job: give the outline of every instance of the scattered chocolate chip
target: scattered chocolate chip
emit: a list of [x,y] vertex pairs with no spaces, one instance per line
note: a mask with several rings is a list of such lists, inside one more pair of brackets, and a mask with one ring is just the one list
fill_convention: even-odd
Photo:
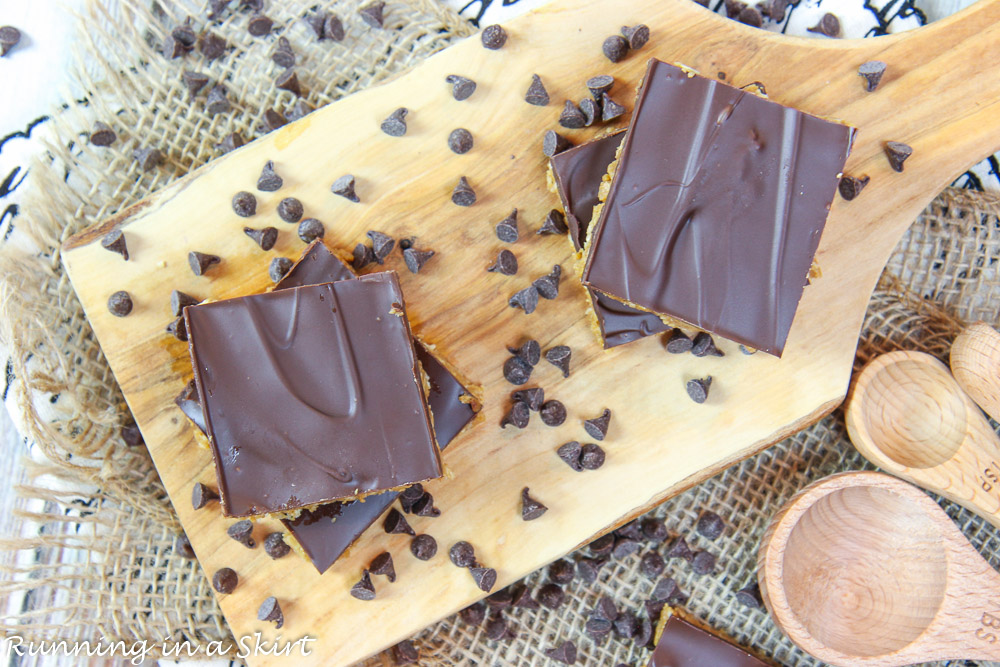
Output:
[[323,36],[337,42],[343,41],[346,35],[346,32],[342,21],[337,15],[331,14],[326,16],[323,25]]
[[605,451],[598,445],[593,443],[588,443],[581,446],[580,465],[583,469],[590,470],[596,470],[602,467],[606,459]]
[[454,99],[458,101],[462,101],[470,97],[474,92],[476,88],[476,84],[473,80],[457,75],[448,75],[445,79],[446,82],[452,85],[452,94]]
[[605,437],[607,433],[611,416],[611,411],[605,408],[601,416],[583,421],[584,430],[595,440],[602,441]]
[[350,591],[351,596],[359,600],[366,601],[374,600],[377,595],[368,570],[364,570],[361,579],[353,585]]
[[189,97],[193,98],[206,86],[209,81],[209,77],[201,73],[189,70],[185,70],[182,74],[182,79],[189,92]]
[[666,340],[665,347],[666,351],[673,354],[681,354],[692,350],[693,344],[690,338],[679,328],[673,328]]
[[490,592],[495,584],[497,577],[497,573],[495,569],[478,566],[470,566],[469,571],[477,587],[484,592]]
[[16,28],[12,26],[2,26],[0,29],[0,57],[5,56],[21,41],[21,32]]
[[122,439],[128,447],[137,447],[144,444],[144,440],[138,426],[134,424],[126,424],[120,428],[119,432]]
[[665,554],[669,558],[682,558],[689,561],[693,559],[694,554],[688,545],[685,538],[683,536],[679,536],[672,541]]
[[296,63],[296,57],[289,41],[284,36],[278,37],[278,43],[271,55],[272,61],[280,67],[289,68],[293,67]]
[[498,239],[507,243],[513,243],[517,241],[519,237],[517,222],[517,209],[515,208],[509,216],[496,225],[495,230]]
[[476,562],[474,547],[469,543],[465,541],[461,541],[454,544],[449,551],[449,556],[452,563],[458,567],[467,568],[475,566]]
[[540,607],[539,602],[532,596],[531,591],[525,584],[518,584],[513,587],[512,596],[512,606],[519,608],[536,609]]
[[665,541],[668,536],[668,531],[662,520],[650,517],[646,517],[640,523],[640,531],[643,538],[651,542],[658,543]]
[[692,562],[692,568],[695,573],[701,575],[710,574],[715,568],[717,560],[716,556],[706,551],[699,551],[694,556]]
[[[115,229],[104,236],[101,241],[101,246],[105,249],[120,255],[127,261],[129,257],[126,240],[123,232],[119,229]],[[515,268],[516,271],[516,263]]]
[[214,60],[224,55],[227,44],[224,39],[214,33],[209,31],[202,35],[199,46],[201,53],[209,60]]
[[617,537],[626,537],[635,540],[639,540],[641,536],[641,529],[637,520],[633,520],[616,529],[613,534]]
[[288,91],[292,93],[296,96],[301,96],[302,92],[300,83],[297,77],[297,74],[293,68],[289,68],[282,72],[275,81],[275,86],[280,89]]
[[238,148],[243,146],[245,142],[242,136],[239,132],[234,132],[229,134],[218,144],[216,144],[216,148],[223,154],[230,152]]
[[106,147],[111,145],[116,141],[117,137],[116,133],[107,125],[100,121],[96,121],[93,130],[90,135],[90,141],[91,145],[102,147]]
[[321,40],[325,38],[324,27],[325,22],[328,16],[325,12],[320,11],[316,11],[304,17],[304,20],[316,36],[317,40]]
[[384,24],[383,10],[384,12],[385,2],[373,2],[359,9],[358,12],[364,23],[373,28],[383,28]]
[[745,607],[752,609],[757,609],[763,607],[763,602],[758,583],[754,581],[739,591],[735,595],[736,601]]
[[830,37],[837,37],[840,33],[840,22],[837,16],[829,12],[824,14],[817,25],[807,29],[810,32],[821,34]]
[[563,559],[559,559],[550,564],[547,571],[550,581],[563,585],[571,583],[575,576],[575,566],[573,562]]
[[411,508],[413,513],[419,516],[432,517],[437,517],[441,515],[441,511],[433,505],[433,496],[429,492],[425,492],[413,503]]
[[886,62],[875,60],[864,62],[859,68],[858,71],[859,76],[863,77],[865,81],[865,88],[867,92],[873,92],[878,87],[887,67]]
[[318,220],[314,218],[307,218],[300,223],[297,230],[299,238],[306,244],[313,242],[315,240],[323,238],[325,231],[324,225]]
[[607,596],[601,596],[591,614],[591,618],[605,621],[612,622],[617,618],[618,614],[617,608],[613,600]]
[[648,41],[650,37],[650,30],[645,24],[639,24],[631,27],[625,26],[621,27],[621,33],[628,42],[629,48],[633,50],[641,49]]
[[368,566],[368,570],[371,574],[378,575],[384,575],[390,583],[395,582],[396,578],[392,557],[389,552],[382,552],[373,559]]
[[870,178],[866,175],[859,177],[854,177],[845,175],[840,180],[838,188],[842,198],[847,201],[850,201],[857,197],[866,185],[870,182]]
[[565,641],[557,647],[545,650],[544,654],[551,659],[555,660],[562,663],[571,665],[576,663],[577,657],[577,649],[575,643],[571,641]]
[[513,308],[522,308],[525,314],[531,314],[537,306],[539,294],[537,288],[532,285],[514,294],[508,301],[508,305]]
[[193,509],[198,510],[204,508],[210,502],[219,500],[219,496],[217,492],[209,487],[202,483],[198,482],[193,485],[191,500]]
[[232,593],[238,585],[238,575],[233,569],[225,567],[216,571],[212,578],[212,584],[214,589],[218,592],[224,594]]
[[586,81],[586,85],[595,101],[600,101],[605,93],[609,92],[613,86],[614,82],[614,78],[609,75],[599,75],[590,78]]
[[654,550],[643,555],[641,559],[639,568],[641,573],[645,576],[650,578],[654,578],[660,575],[665,568],[665,562],[661,556]]
[[507,39],[507,32],[499,25],[494,24],[484,28],[481,34],[482,45],[486,48],[492,50],[497,50],[503,47]]
[[543,223],[535,234],[544,235],[565,234],[568,230],[563,213],[557,209],[551,209],[548,213]]
[[150,171],[163,163],[165,159],[161,151],[156,148],[140,148],[133,151],[133,155],[139,166],[144,171]]
[[414,274],[418,273],[423,266],[429,259],[435,255],[435,252],[430,250],[422,251],[411,247],[403,250],[403,258],[408,269]]
[[763,25],[763,18],[760,11],[753,7],[747,7],[742,9],[737,17],[737,21],[746,25],[757,28],[761,28]]
[[394,508],[389,510],[383,522],[383,527],[386,533],[391,534],[400,534],[405,533],[414,536],[415,532],[409,525],[404,516]]
[[564,127],[570,129],[579,129],[585,127],[587,124],[585,115],[571,100],[566,100],[562,111],[559,117],[559,124]]
[[602,97],[601,107],[602,109],[602,122],[609,122],[622,116],[626,111],[625,107],[614,101],[606,92]]
[[266,109],[263,115],[264,126],[267,132],[275,130],[287,124],[287,120],[274,109]]
[[[545,505],[530,496],[528,487],[524,487],[521,492],[522,512],[522,519],[525,521],[531,521],[540,518],[548,509]],[[527,413],[527,408],[525,405],[525,413]]]
[[628,52],[628,42],[624,37],[617,35],[612,35],[605,40],[602,45],[602,50],[604,54],[611,62],[615,63],[619,62],[625,58]]
[[264,550],[267,555],[273,559],[278,559],[283,557],[290,553],[291,548],[283,539],[283,533],[279,532],[273,532],[268,534],[264,541]]
[[517,274],[518,264],[516,256],[510,250],[504,249],[499,253],[497,258],[493,264],[485,269],[489,272],[497,272],[506,275],[513,275]]
[[405,119],[408,113],[408,109],[404,107],[400,107],[391,113],[386,119],[381,122],[380,127],[383,132],[389,136],[398,137],[405,136],[407,129]]
[[505,429],[507,425],[512,425],[519,429],[525,429],[529,422],[530,414],[527,404],[516,400],[500,422],[501,429]]
[[557,456],[570,466],[575,472],[580,472],[584,469],[580,460],[582,452],[582,447],[580,443],[576,441],[571,441],[562,445],[556,450]]
[[614,546],[612,552],[612,556],[617,559],[623,559],[639,551],[640,545],[636,538],[620,536],[616,537]]
[[495,641],[497,641],[506,637],[508,633],[508,628],[506,620],[501,615],[495,615],[490,618],[485,627],[485,633],[488,639]]
[[686,390],[690,398],[695,402],[701,404],[707,400],[712,380],[711,376],[689,380],[686,385]]
[[465,176],[462,176],[453,190],[451,200],[454,204],[465,207],[471,206],[476,203],[477,199],[475,191],[473,190]]
[[256,206],[257,204],[255,196],[251,193],[244,191],[240,191],[233,196],[232,201],[232,208],[237,215],[244,218],[253,216],[256,212]]
[[897,172],[903,172],[904,168],[904,162],[912,155],[913,149],[908,145],[900,142],[890,141],[885,144],[884,149],[892,169]]
[[769,0],[771,1],[763,5],[762,10],[768,17],[771,20],[775,22],[782,22],[785,18],[788,2],[788,0]]
[[633,611],[625,610],[620,612],[613,622],[613,627],[616,635],[622,638],[630,638],[634,637],[638,629],[638,620]]
[[706,332],[699,332],[694,338],[692,344],[691,352],[695,357],[718,356],[724,356],[724,353],[715,346],[714,340],[711,335]]
[[129,294],[125,291],[117,291],[110,296],[107,303],[109,311],[116,317],[124,317],[130,314],[133,309],[133,302]]
[[556,610],[561,606],[565,598],[565,594],[561,586],[550,582],[540,587],[537,596],[537,598],[541,605],[549,609]]
[[562,373],[564,378],[569,377],[572,352],[570,347],[565,345],[558,345],[546,350],[545,357],[547,361],[559,369]]
[[485,601],[488,607],[497,610],[503,609],[511,606],[513,602],[513,592],[511,588],[507,587],[487,597]]
[[532,371],[532,367],[520,357],[515,356],[507,359],[503,367],[503,374],[505,379],[512,384],[520,386],[526,383],[530,378]]
[[653,635],[653,625],[649,617],[638,618],[638,625],[633,640],[636,646],[643,648],[650,646]]
[[188,538],[183,533],[176,538],[174,546],[174,552],[185,559],[192,560],[196,558],[196,555],[192,547]]
[[178,41],[172,36],[168,36],[164,41],[161,51],[165,58],[170,59],[174,59],[186,55],[189,50],[187,49]]
[[299,222],[305,212],[302,204],[297,198],[289,197],[281,200],[278,205],[276,210],[280,218],[286,222],[291,223]]
[[395,245],[395,240],[391,237],[379,231],[371,230],[366,233],[368,237],[372,242],[372,249],[374,261],[381,265],[391,252]]
[[554,299],[558,296],[559,286],[559,280],[561,276],[561,266],[555,265],[550,273],[533,281],[533,286],[541,297],[549,300]]
[[577,562],[577,573],[586,583],[591,584],[596,581],[600,570],[607,561],[607,556],[595,558],[584,557]]
[[565,422],[567,415],[564,405],[559,400],[549,400],[544,403],[539,411],[542,421],[548,426],[553,427],[558,426]]
[[612,622],[598,618],[591,618],[584,624],[584,631],[594,642],[603,642],[612,630]]
[[256,229],[248,227],[243,228],[244,233],[260,246],[262,250],[268,251],[273,248],[276,242],[278,234],[278,230],[273,227],[266,227],[262,229]]
[[543,154],[548,157],[552,157],[557,154],[574,146],[569,140],[552,130],[547,130],[544,135],[543,140]]
[[275,257],[271,262],[269,266],[268,273],[271,280],[275,283],[279,282],[291,269],[293,265],[292,260],[284,257]]
[[479,626],[485,618],[486,613],[485,606],[482,602],[477,602],[460,611],[459,615],[464,623],[474,626]]
[[264,15],[255,15],[249,20],[247,28],[248,33],[252,36],[259,37],[269,34],[273,26],[273,20]]
[[404,640],[393,647],[391,652],[396,665],[400,665],[417,664],[419,660],[419,653],[410,640]]
[[410,548],[411,552],[417,559],[426,561],[434,557],[437,552],[437,542],[432,536],[425,534],[415,536],[411,543]]
[[356,203],[360,201],[355,190],[356,184],[355,177],[349,174],[340,177],[331,185],[331,191],[336,194]]
[[521,390],[516,390],[510,394],[513,401],[517,401],[524,402],[531,411],[539,411],[544,401],[544,390],[539,387],[535,387]]
[[353,255],[352,266],[357,272],[375,261],[375,256],[372,248],[361,243],[358,243],[353,250]]
[[190,251],[188,257],[189,265],[195,276],[203,276],[207,270],[213,266],[221,262],[221,258],[215,255],[203,253],[195,251]]
[[717,514],[710,511],[706,511],[701,514],[697,522],[696,529],[699,534],[709,540],[714,540],[721,536],[725,528],[724,520]]
[[595,122],[600,114],[600,111],[596,102],[590,98],[585,98],[579,102],[578,106],[585,119],[585,126],[589,127]]
[[178,42],[186,51],[192,51],[196,44],[197,36],[191,24],[191,19],[189,16],[183,24],[175,28],[171,33],[172,38]]
[[166,331],[182,342],[187,342],[188,338],[185,323],[183,317],[178,317],[166,326]]
[[424,493],[422,484],[417,483],[403,489],[399,495],[399,500],[404,512],[413,513],[413,505],[423,497]]
[[662,611],[666,605],[666,601],[649,599],[644,604],[648,618],[661,618]]
[[256,544],[252,537],[253,527],[253,522],[248,519],[244,519],[233,524],[227,528],[227,535],[234,540],[242,544],[246,547],[251,549],[255,548]]
[[532,105],[539,106],[545,106],[549,104],[550,99],[546,89],[540,77],[536,74],[532,74],[532,79],[524,97],[525,102]]
[[521,358],[531,366],[535,366],[540,361],[541,355],[541,347],[537,340],[531,339],[526,339],[520,346],[516,348],[508,346],[508,352]]
[[466,153],[472,149],[474,141],[471,133],[467,130],[463,128],[458,128],[451,132],[448,139],[448,146],[455,154],[462,154]]

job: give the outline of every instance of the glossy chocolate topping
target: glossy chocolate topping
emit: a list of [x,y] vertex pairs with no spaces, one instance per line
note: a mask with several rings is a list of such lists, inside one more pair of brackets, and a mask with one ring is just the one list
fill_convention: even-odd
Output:
[[226,516],[245,516],[294,509],[439,477],[441,469],[396,273],[384,272],[335,283],[300,287],[187,307],[184,312],[196,382],[215,462],[223,511]]
[[765,663],[747,653],[740,648],[694,626],[675,616],[671,616],[667,621],[660,639],[647,666],[650,667],[767,667]]
[[663,313],[751,347],[779,355],[784,347],[853,137],[852,128],[811,116],[725,84],[687,73],[676,67],[651,59],[606,202],[595,230],[583,278],[584,284],[658,313]]

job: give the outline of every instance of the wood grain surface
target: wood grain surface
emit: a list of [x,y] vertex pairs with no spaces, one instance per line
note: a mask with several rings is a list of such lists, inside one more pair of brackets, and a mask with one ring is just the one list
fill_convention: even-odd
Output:
[[[235,634],[317,638],[311,664],[348,665],[481,598],[469,575],[450,564],[446,551],[457,539],[472,541],[482,562],[499,570],[498,589],[705,478],[816,420],[840,403],[846,391],[860,323],[882,266],[904,229],[951,178],[1000,146],[1000,1],[985,1],[959,15],[911,33],[861,41],[786,38],[724,20],[686,0],[564,0],[510,22],[506,47],[489,52],[475,36],[442,52],[396,80],[332,104],[200,169],[99,227],[68,241],[62,257],[207,575],[224,566],[238,570],[241,586],[219,602]],[[215,300],[265,290],[267,265],[275,253],[295,258],[304,246],[274,212],[280,198],[293,195],[326,225],[330,247],[349,250],[372,228],[438,251],[419,276],[407,273],[397,252],[385,267],[399,269],[413,330],[469,381],[482,386],[483,418],[453,442],[443,458],[453,476],[427,485],[444,515],[414,519],[414,528],[437,538],[440,553],[427,563],[410,556],[407,535],[388,536],[377,526],[323,576],[290,556],[277,562],[226,537],[227,522],[214,508],[193,512],[188,498],[193,482],[215,483],[210,455],[194,443],[191,429],[171,400],[192,375],[185,345],[164,334],[172,288]],[[835,199],[817,257],[822,273],[805,291],[782,359],[744,354],[723,341],[724,359],[667,355],[656,338],[603,352],[591,332],[567,239],[533,235],[556,198],[546,190],[541,138],[557,121],[564,99],[581,100],[590,75],[614,74],[613,97],[629,106],[648,58],[656,56],[740,86],[761,81],[773,100],[861,128],[846,170],[873,180],[853,203]],[[497,428],[512,388],[500,374],[507,346],[527,337],[573,347],[572,374],[567,380],[543,360],[530,381],[567,405],[569,420],[551,429],[534,416],[524,432]],[[586,439],[580,422],[608,407],[614,414],[606,441],[607,463],[597,472],[573,473],[553,452],[565,441]],[[507,307],[507,298],[559,263],[566,272],[560,295],[529,316]],[[511,247],[521,264],[514,278],[483,271],[501,248],[492,227],[517,206],[523,238]],[[347,594],[369,560],[385,548],[394,553],[399,580],[392,585],[377,577],[378,599],[362,603]],[[233,214],[229,200],[237,190],[253,191],[261,166],[271,158],[286,184],[280,192],[259,196],[258,214],[247,221]],[[601,54],[601,42],[622,25],[648,23],[654,36],[646,47],[614,65]],[[240,232],[244,224],[277,226],[282,232],[274,252],[263,253]],[[890,67],[877,92],[867,94],[856,69],[869,59],[883,59]],[[114,226],[125,230],[133,260],[125,262],[100,247],[99,237]],[[882,150],[886,140],[904,141],[915,149],[902,175],[891,171]],[[273,594],[284,608],[285,626],[280,632],[255,619],[258,605]],[[190,249],[217,254],[224,260],[205,277],[193,277],[185,258]],[[379,122],[400,105],[411,109],[405,138],[380,133]],[[711,374],[715,378],[709,402],[695,406],[684,393],[686,380]],[[456,103],[443,79],[450,73],[472,77],[479,85],[471,99]],[[519,499],[523,486],[551,509],[531,524],[521,521]],[[132,293],[136,310],[124,320],[108,314],[106,298],[120,288]],[[529,106],[522,99],[533,72],[541,76],[553,102],[547,107]],[[463,174],[477,191],[478,203],[466,209],[452,205],[449,193]],[[347,172],[357,176],[360,205],[331,194],[330,183]],[[448,133],[465,126],[476,137],[473,151],[456,156],[447,149]],[[580,143],[602,128],[565,132]]]

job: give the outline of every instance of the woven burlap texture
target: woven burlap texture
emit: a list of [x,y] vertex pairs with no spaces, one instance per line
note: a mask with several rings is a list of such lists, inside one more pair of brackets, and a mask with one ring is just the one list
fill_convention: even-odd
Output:
[[[19,488],[18,519],[35,527],[34,537],[3,540],[3,596],[27,595],[20,613],[0,618],[4,631],[30,639],[190,640],[200,646],[229,634],[200,567],[173,552],[179,526],[144,448],[127,448],[116,433],[128,417],[119,392],[59,262],[58,247],[64,238],[113,214],[214,157],[214,145],[232,130],[257,137],[265,108],[289,109],[295,98],[272,85],[278,70],[268,58],[277,35],[261,40],[246,34],[247,14],[230,10],[209,27],[229,41],[231,53],[210,64],[197,55],[171,62],[154,52],[170,29],[191,13],[197,30],[207,25],[204,5],[153,7],[140,0],[93,2],[80,22],[86,36],[88,71],[79,74],[88,98],[54,117],[49,159],[33,168],[34,192],[20,228],[36,247],[36,254],[0,256],[0,339],[11,352],[24,429],[48,457],[28,467],[32,482]],[[777,506],[809,482],[835,471],[867,466],[846,441],[841,417],[837,414],[679,496],[649,514],[665,520],[672,534],[688,534],[693,545],[719,556],[715,574],[695,577],[688,565],[669,560],[667,571],[689,596],[686,610],[783,665],[817,664],[788,643],[762,610],[748,610],[734,603],[733,593],[753,579],[758,538]],[[1000,291],[1000,199],[952,189],[934,201],[900,243],[871,302],[860,343],[859,362],[890,348],[924,349],[942,358],[962,322],[980,319],[996,324]],[[316,0],[288,0],[269,6],[268,13],[295,47],[307,100],[316,107],[385,78],[471,31],[468,25],[430,0],[388,3],[386,31],[368,31],[356,18],[357,1],[323,2],[346,19],[348,37],[343,44],[317,42],[300,19]],[[638,555],[608,564],[592,586],[575,580],[561,609],[508,613],[518,638],[497,643],[453,617],[427,629],[415,639],[426,665],[541,665],[549,662],[540,652],[566,639],[576,641],[584,665],[644,664],[649,652],[615,637],[597,646],[580,632],[598,595],[610,595],[622,607],[639,613],[654,584],[638,572]],[[180,77],[182,69],[195,69],[226,83],[235,110],[215,117],[204,111],[204,94],[190,103]],[[976,546],[988,554],[996,553],[996,531],[958,506],[944,504]],[[723,538],[709,543],[693,535],[694,521],[705,508],[721,514],[729,526]],[[81,139],[96,119],[110,123],[120,136],[112,150],[93,148]],[[165,165],[146,174],[138,170],[130,155],[136,146],[158,146],[167,156]],[[534,587],[547,577],[542,570],[525,580]],[[63,396],[58,412],[48,409],[51,396]],[[371,664],[389,663],[387,655],[371,660]]]

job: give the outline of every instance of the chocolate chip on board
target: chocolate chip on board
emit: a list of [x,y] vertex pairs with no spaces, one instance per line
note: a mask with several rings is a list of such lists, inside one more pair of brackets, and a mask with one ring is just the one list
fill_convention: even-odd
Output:
[[912,155],[913,149],[908,145],[900,142],[890,141],[885,144],[884,149],[892,169],[897,172],[903,172],[904,168],[904,162]]
[[515,208],[509,216],[496,225],[495,230],[498,239],[506,243],[513,243],[517,241],[519,237],[517,222],[518,210]]
[[464,154],[468,152],[473,148],[474,142],[472,134],[467,129],[461,128],[457,128],[450,133],[448,139],[448,145],[451,151],[457,154]]
[[464,568],[473,567],[476,563],[474,547],[469,543],[465,541],[458,541],[449,549],[449,557],[453,564],[459,567]]
[[511,399],[515,401],[520,401],[526,403],[530,411],[539,411],[544,401],[544,390],[539,387],[527,388],[529,389],[517,390],[511,393]]
[[244,234],[253,240],[262,250],[267,251],[273,248],[276,242],[278,234],[278,230],[273,227],[266,227],[261,229],[257,229],[249,227],[243,227]]
[[545,106],[549,104],[550,98],[544,85],[538,74],[532,74],[531,82],[525,94],[524,99],[526,103],[536,106]]
[[613,63],[617,63],[624,59],[628,53],[628,41],[623,37],[619,35],[612,35],[605,40],[602,45],[602,50],[605,56]]
[[361,579],[353,585],[350,591],[351,596],[362,601],[369,601],[374,600],[377,595],[368,570],[364,570]]
[[507,32],[499,25],[494,24],[485,27],[481,34],[481,40],[484,47],[490,50],[497,50],[503,47],[507,40]]
[[451,196],[451,200],[455,205],[466,207],[471,206],[476,203],[478,197],[465,176],[461,176],[458,182],[454,188]]
[[238,216],[246,218],[253,216],[256,212],[256,198],[251,192],[241,191],[235,194],[232,199],[232,206],[233,210]]
[[823,16],[817,25],[807,29],[810,32],[821,34],[830,37],[838,37],[840,34],[840,22],[837,16],[831,13],[827,12]]
[[644,24],[638,24],[634,26],[622,26],[621,33],[628,42],[630,49],[635,50],[641,49],[648,41],[650,37],[650,29]]
[[527,383],[533,370],[531,366],[520,357],[514,356],[506,360],[503,367],[503,374],[505,379],[512,384],[519,386]]
[[407,534],[414,536],[415,532],[410,526],[403,515],[394,508],[390,509],[383,522],[383,527],[386,533],[391,534]]
[[419,499],[414,502],[411,507],[413,513],[419,516],[432,517],[437,517],[441,515],[441,511],[433,505],[433,496],[428,492],[424,492]]
[[116,141],[117,137],[116,133],[106,124],[100,121],[96,121],[93,130],[90,135],[90,144],[95,146],[104,147],[110,146]]
[[209,487],[202,483],[198,482],[193,485],[191,500],[193,509],[198,510],[203,508],[213,501],[219,500],[219,496],[217,492]]
[[583,114],[585,119],[585,126],[589,127],[593,125],[600,115],[599,103],[594,101],[592,98],[584,98],[579,102],[578,107]]
[[371,561],[368,567],[370,573],[376,575],[384,575],[390,583],[395,582],[396,578],[396,574],[391,554],[388,552],[382,552]]
[[871,92],[875,91],[879,85],[884,74],[887,68],[887,63],[877,60],[872,60],[864,63],[859,67],[858,72],[859,76],[863,77],[866,91]]
[[356,181],[353,175],[347,174],[335,180],[331,187],[331,191],[335,194],[343,197],[357,204],[360,200],[356,193]]
[[570,371],[570,366],[572,351],[570,347],[565,345],[558,345],[546,350],[545,355],[546,360],[561,371],[564,378],[569,377]]
[[375,262],[374,250],[369,246],[359,243],[354,247],[353,254],[352,266],[354,270],[359,271],[374,262]]
[[405,119],[408,113],[408,109],[404,107],[400,107],[391,113],[386,119],[381,122],[380,127],[385,134],[395,137],[401,137],[405,135],[407,131],[407,126]]
[[547,157],[552,157],[557,154],[574,146],[569,140],[552,130],[547,130],[543,137],[543,154]]
[[536,308],[538,303],[539,293],[536,287],[533,285],[514,293],[509,299],[508,304],[511,308],[521,308],[525,314],[531,314]]
[[595,101],[600,101],[605,93],[609,93],[614,83],[614,78],[609,75],[598,75],[587,80],[585,84]]
[[299,237],[304,243],[308,244],[323,237],[325,233],[325,228],[322,222],[314,218],[306,218],[300,222],[297,231]]
[[601,415],[583,422],[584,429],[590,436],[596,440],[601,441],[605,438],[608,430],[611,416],[611,411],[608,409],[604,409]]
[[517,274],[518,265],[517,258],[510,250],[502,249],[499,253],[497,258],[491,266],[487,267],[487,272],[495,272],[508,276]]
[[437,552],[437,542],[432,536],[425,534],[414,536],[410,546],[411,553],[419,560],[429,560],[435,556]]
[[256,186],[259,191],[266,192],[273,192],[279,190],[283,185],[283,179],[276,172],[274,168],[274,161],[268,160],[263,167]]
[[840,180],[838,187],[839,192],[842,198],[846,201],[850,201],[856,198],[870,181],[870,177],[866,175],[859,177],[844,175]]
[[606,123],[614,120],[624,115],[626,111],[625,107],[614,101],[606,92],[602,97],[601,105],[602,113],[602,121]]
[[711,335],[706,332],[699,332],[694,338],[692,344],[691,352],[695,357],[718,356],[724,356],[724,353],[715,346],[714,340]]
[[580,129],[587,125],[585,114],[570,100],[566,100],[558,121],[561,126],[570,129]]
[[508,412],[503,417],[500,422],[500,427],[504,430],[509,424],[519,429],[523,429],[527,427],[530,419],[530,413],[527,404],[519,401],[515,401]]
[[568,229],[565,219],[565,215],[559,209],[551,209],[546,215],[545,219],[536,233],[538,235],[558,235],[567,233]]
[[221,258],[215,255],[203,253],[195,251],[191,251],[188,255],[189,265],[194,275],[201,276],[205,274],[207,270],[221,262]]
[[212,578],[212,584],[214,589],[218,592],[224,594],[232,593],[236,588],[238,584],[238,575],[232,568],[224,567],[216,571]]
[[539,412],[542,420],[547,426],[553,427],[558,426],[565,422],[567,415],[565,406],[559,400],[549,400],[544,403]]
[[294,263],[289,258],[281,257],[274,257],[269,265],[268,274],[270,279],[275,283],[279,282],[291,269]]
[[523,487],[521,494],[521,501],[522,509],[521,513],[523,521],[531,521],[539,518],[547,512],[548,508],[542,503],[536,499],[530,496],[528,487]]
[[459,75],[446,75],[445,82],[452,85],[452,95],[455,100],[460,101],[468,99],[476,90],[476,82],[470,79]]
[[592,443],[586,443],[581,447],[580,464],[583,469],[590,470],[596,470],[602,467],[606,460],[606,453],[599,445]]
[[477,587],[484,592],[490,592],[495,585],[497,577],[496,569],[478,566],[471,566],[469,571]]
[[166,332],[183,342],[187,342],[188,338],[185,323],[183,317],[178,317],[166,326]]
[[251,549],[255,548],[256,544],[252,537],[253,527],[253,522],[247,519],[245,519],[232,524],[227,529],[227,535],[234,540],[242,544],[246,547]]
[[582,451],[582,447],[580,443],[576,441],[571,441],[562,445],[556,450],[557,456],[576,472],[580,472],[584,469],[580,461]]
[[533,286],[538,292],[539,296],[549,300],[554,299],[558,296],[559,288],[559,283],[562,271],[561,266],[555,265],[550,273],[538,278],[533,282]]
[[291,551],[291,547],[283,540],[283,533],[279,532],[273,532],[268,534],[264,541],[264,550],[267,555],[273,559],[281,558],[287,555]]
[[403,255],[404,261],[409,271],[415,274],[419,273],[421,269],[436,253],[432,250],[420,250],[410,247],[403,250]]
[[300,221],[304,213],[304,208],[301,202],[297,198],[291,197],[287,197],[280,201],[276,209],[279,216],[283,221],[290,223],[296,223]]
[[541,357],[541,347],[537,340],[531,339],[526,339],[520,346],[516,348],[508,346],[507,351],[521,358],[531,366],[537,365]]
[[124,260],[128,261],[129,256],[126,239],[123,231],[119,229],[115,229],[104,236],[101,241],[101,246],[105,249],[118,254],[122,256]]
[[690,398],[695,402],[701,404],[707,400],[712,381],[712,376],[708,376],[704,378],[696,378],[688,381],[686,385],[686,390]]
[[372,249],[375,262],[381,265],[391,252],[395,246],[395,240],[386,234],[373,230],[367,232],[368,237],[372,242]]

